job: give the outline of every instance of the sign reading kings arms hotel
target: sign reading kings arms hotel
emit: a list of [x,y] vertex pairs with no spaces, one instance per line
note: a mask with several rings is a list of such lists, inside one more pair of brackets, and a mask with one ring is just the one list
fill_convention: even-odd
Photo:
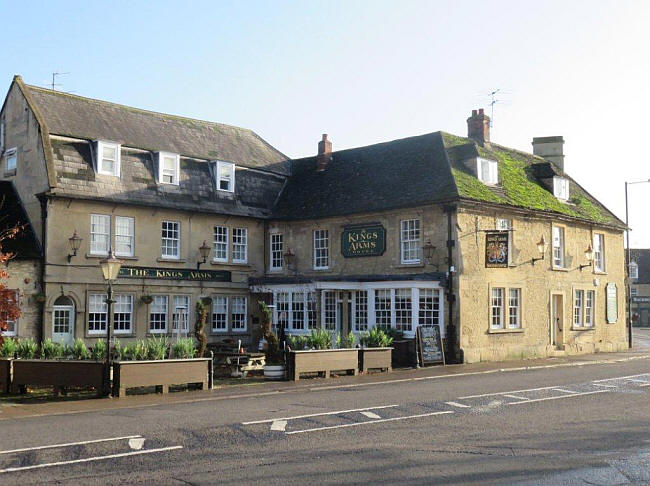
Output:
[[134,267],[122,266],[118,276],[120,278],[139,278],[161,280],[180,280],[199,281],[222,282],[231,282],[231,271],[225,271],[200,270],[188,269],[157,268],[141,267]]
[[343,229],[341,237],[341,251],[343,256],[347,258],[354,257],[380,256],[385,252],[386,242],[386,230],[381,224],[375,223],[370,224],[350,226]]

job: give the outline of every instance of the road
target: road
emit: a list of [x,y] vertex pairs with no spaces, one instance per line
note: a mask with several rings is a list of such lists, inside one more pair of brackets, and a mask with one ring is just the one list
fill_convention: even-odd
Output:
[[204,394],[192,402],[0,421],[0,484],[115,484],[119,483],[194,484],[236,483],[243,484],[437,484],[650,484],[650,359],[637,359],[624,362],[396,381],[391,383],[334,386],[226,400],[216,399],[216,394]]

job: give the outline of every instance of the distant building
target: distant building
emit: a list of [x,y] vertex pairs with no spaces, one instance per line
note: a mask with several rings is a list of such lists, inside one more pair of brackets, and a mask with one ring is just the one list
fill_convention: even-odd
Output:
[[650,325],[650,249],[630,249],[630,264],[629,268],[630,280],[631,313],[633,325],[646,327]]
[[[232,337],[252,347],[259,336],[259,299],[272,303],[274,325],[290,334],[304,334],[319,326],[337,333],[362,333],[375,326],[394,329],[411,341],[419,325],[440,325],[450,356],[468,362],[626,349],[623,223],[564,172],[563,137],[534,138],[532,155],[490,142],[489,119],[480,109],[468,119],[468,138],[439,132],[336,152],[325,134],[314,157],[290,160],[249,130],[150,112],[25,85],[17,76],[10,88],[0,118],[4,136],[3,179],[13,181],[44,251],[44,296],[42,335],[60,340],[101,338],[110,322],[120,340],[187,333],[193,325],[193,309],[199,297],[212,297],[209,341]],[[98,263],[111,249],[126,263],[115,288],[117,302],[112,316],[107,316],[104,285]],[[73,234],[82,240],[76,256],[68,246]]]

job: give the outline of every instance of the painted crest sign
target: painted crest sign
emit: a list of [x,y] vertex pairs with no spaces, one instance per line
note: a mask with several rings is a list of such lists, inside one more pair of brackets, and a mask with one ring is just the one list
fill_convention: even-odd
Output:
[[486,268],[508,268],[509,242],[509,231],[490,231],[486,233],[486,243],[485,264]]

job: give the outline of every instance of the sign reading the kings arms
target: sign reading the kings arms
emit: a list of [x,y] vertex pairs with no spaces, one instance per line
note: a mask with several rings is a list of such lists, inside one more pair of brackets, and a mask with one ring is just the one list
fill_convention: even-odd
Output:
[[152,279],[175,280],[205,281],[218,282],[231,282],[231,271],[225,271],[200,270],[188,269],[158,268],[140,267],[136,267],[122,266],[119,273],[119,278],[143,278]]
[[508,268],[509,239],[509,231],[488,231],[486,234],[486,247],[485,264],[486,268]]
[[386,229],[380,224],[367,224],[344,228],[341,237],[341,252],[344,257],[355,257],[380,256],[385,252],[386,240]]

